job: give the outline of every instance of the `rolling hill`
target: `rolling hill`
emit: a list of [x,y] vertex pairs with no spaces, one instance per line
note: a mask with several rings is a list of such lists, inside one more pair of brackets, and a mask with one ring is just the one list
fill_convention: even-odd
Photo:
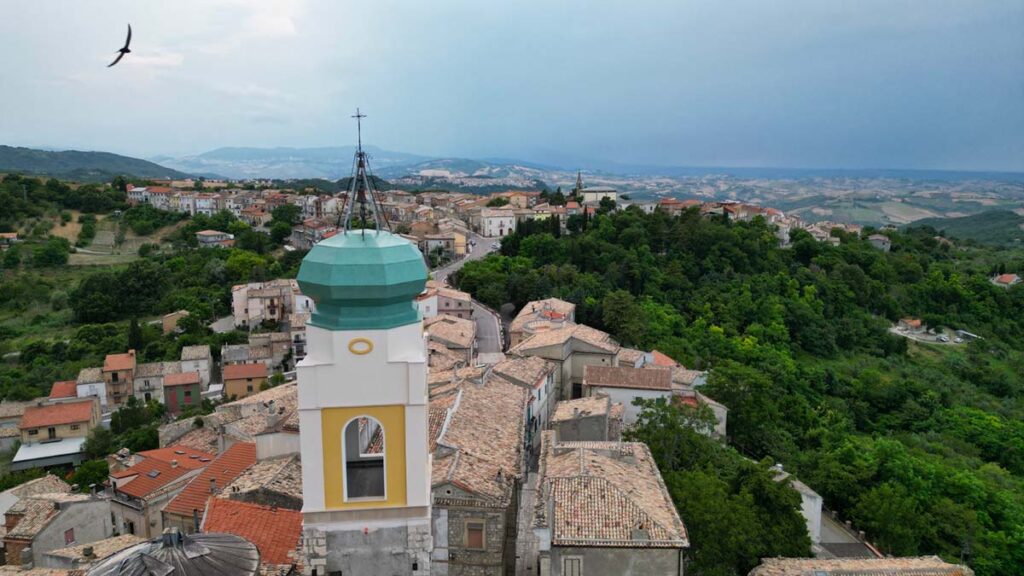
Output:
[[[163,164],[198,175],[219,174],[229,178],[243,179],[250,178],[290,179],[303,178],[319,178],[334,180],[351,175],[355,147],[350,146],[336,147],[300,148],[283,147],[269,148],[235,147],[221,148],[193,156],[175,158],[162,156],[152,159]],[[399,165],[409,165],[424,161],[426,157],[400,152],[393,152],[370,146],[365,149],[370,154],[372,168],[376,172],[382,169]]]
[[16,172],[33,175],[52,176],[75,181],[88,182],[108,181],[119,174],[141,178],[188,178],[188,174],[148,161],[106,152],[80,151],[71,150],[63,151],[50,151],[19,147],[0,145],[0,172]]
[[1008,210],[990,210],[976,214],[955,218],[928,218],[916,221],[911,225],[915,227],[928,226],[933,228],[945,237],[966,240],[973,240],[980,243],[999,245],[1019,245],[1024,243],[1024,216]]

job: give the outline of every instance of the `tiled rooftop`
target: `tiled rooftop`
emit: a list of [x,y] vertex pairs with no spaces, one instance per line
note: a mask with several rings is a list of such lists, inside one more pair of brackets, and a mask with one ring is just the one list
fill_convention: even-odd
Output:
[[619,350],[620,346],[609,334],[585,325],[571,325],[558,329],[536,333],[512,348],[511,352],[520,353],[539,348],[554,345],[563,344],[571,339],[575,339],[606,352],[615,353]]
[[640,547],[660,547],[683,548],[689,545],[686,531],[647,447],[643,443],[597,442],[580,442],[554,443],[552,433],[545,431],[540,466],[540,480],[534,522],[536,527],[551,529],[552,544],[566,546]]
[[0,403],[0,418],[17,418],[22,416],[26,408],[35,404],[35,401],[19,401],[5,400]]
[[131,370],[135,368],[136,364],[136,357],[134,349],[127,352],[118,354],[108,354],[105,358],[103,368],[104,372],[127,370]]
[[175,467],[164,461],[153,459],[146,459],[141,462],[122,472],[111,476],[118,477],[126,477],[133,474],[137,474],[134,478],[120,485],[116,490],[123,493],[136,498],[142,498],[173,483],[192,470],[179,466]]
[[137,364],[134,374],[134,378],[161,377],[165,374],[165,362],[150,362],[152,363]]
[[672,387],[672,373],[668,370],[661,370],[637,368],[588,365],[584,367],[584,376],[583,381],[584,387],[606,387],[669,391]]
[[810,558],[767,558],[762,560],[762,564],[751,571],[748,576],[973,576],[974,571],[965,566],[951,564],[934,555],[924,557],[824,559]]
[[39,478],[30,481],[10,489],[11,493],[20,498],[26,497],[39,494],[62,493],[70,493],[71,489],[69,484],[53,474],[48,474]]
[[551,418],[552,422],[570,421],[579,418],[597,415],[607,415],[610,410],[610,402],[607,395],[596,395],[572,400],[558,402]]
[[69,381],[61,381],[53,383],[49,396],[50,399],[57,399],[72,398],[77,396],[77,384],[75,380]]
[[453,401],[447,397],[437,397],[438,404],[431,398],[431,407],[451,402],[449,409],[452,413],[437,442],[432,475],[432,486],[450,483],[485,500],[504,506],[511,496],[512,479],[521,475],[525,407],[528,391],[491,373],[483,386],[471,380],[463,380],[459,385],[459,396]]
[[163,383],[164,387],[169,387],[200,384],[201,380],[200,376],[198,372],[183,372],[181,373],[165,375]]
[[211,351],[209,345],[194,345],[190,346],[186,346],[182,348],[180,357],[182,361],[188,361],[206,359],[211,358]]
[[474,321],[445,314],[441,314],[431,318],[424,319],[424,327],[431,339],[439,341],[453,348],[462,349],[471,348],[476,335],[476,325]]
[[[56,556],[78,561],[82,563],[92,560],[99,560],[128,548],[146,540],[138,535],[126,534],[89,543],[62,548],[47,552],[49,556]],[[92,557],[87,560],[84,554],[84,550],[87,546],[92,548]]]
[[20,425],[20,429],[28,429],[66,424],[87,422],[91,420],[94,408],[94,400],[90,399],[81,401],[39,406],[30,406],[25,409]]
[[566,319],[574,314],[575,310],[575,304],[555,298],[549,298],[547,299],[527,302],[510,324],[510,331],[518,331],[523,329],[528,322],[535,319],[546,311],[552,312],[558,317],[554,319]]
[[548,374],[555,369],[555,365],[539,357],[529,356],[507,359],[497,364],[493,367],[494,372],[517,384],[531,388],[541,384]]
[[297,455],[290,455],[257,462],[237,476],[222,492],[220,496],[236,499],[243,499],[248,494],[263,490],[291,496],[301,501],[302,495],[302,475],[301,462]]
[[622,347],[619,351],[617,356],[620,364],[631,366],[635,366],[646,354],[644,351]]
[[205,467],[216,455],[208,451],[204,451],[179,444],[175,444],[167,447],[139,452],[135,454],[145,459],[150,459],[159,460],[169,464],[176,461],[180,467],[191,470]]
[[76,380],[77,384],[98,383],[103,382],[102,369],[98,367],[90,367],[81,369]]
[[216,498],[211,501],[202,528],[207,532],[223,532],[240,536],[255,544],[259,551],[261,563],[278,565],[294,563],[295,552],[298,548],[302,524],[301,512]]
[[20,514],[21,518],[13,529],[9,531],[5,537],[30,540],[52,520],[59,512],[54,503],[75,502],[86,501],[90,499],[90,495],[59,492],[55,493],[37,494],[23,498],[8,509],[7,514]]
[[202,510],[206,508],[206,502],[213,494],[211,490],[211,480],[217,490],[221,490],[233,481],[244,471],[256,462],[256,453],[255,444],[249,443],[236,443],[215,459],[198,475],[164,508],[165,512],[189,517],[194,509]]

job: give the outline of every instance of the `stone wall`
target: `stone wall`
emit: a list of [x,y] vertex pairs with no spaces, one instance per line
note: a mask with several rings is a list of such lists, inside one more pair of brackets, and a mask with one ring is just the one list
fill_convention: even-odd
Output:
[[343,574],[380,574],[410,576],[428,576],[430,572],[430,554],[432,541],[429,523],[424,524],[379,528],[368,527],[363,530],[334,531],[326,532],[314,529],[304,529],[302,540],[302,561],[305,575],[310,576],[315,568],[318,575],[327,575],[336,572]]

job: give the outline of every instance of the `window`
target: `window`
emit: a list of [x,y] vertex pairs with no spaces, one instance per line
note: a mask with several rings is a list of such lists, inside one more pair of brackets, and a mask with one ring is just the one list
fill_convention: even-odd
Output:
[[380,423],[375,418],[363,416],[355,418],[347,423],[343,432],[343,470],[345,499],[378,499],[385,498],[385,433]]
[[582,576],[582,558],[578,557],[567,557],[562,559],[562,576]]
[[50,427],[47,429],[48,439],[56,439],[57,436],[55,427]]
[[70,428],[72,431],[76,431],[80,429],[80,425],[78,424],[72,424],[71,423]]
[[192,392],[191,390],[187,390],[185,391],[184,392],[184,397],[187,399],[192,397]]
[[111,378],[112,382],[118,382],[119,378],[119,376],[117,372],[113,372]]
[[36,429],[32,429],[28,431],[28,433],[31,437],[32,436],[38,435],[38,430]]
[[64,535],[65,545],[69,545],[74,543],[75,541],[74,529],[72,528],[65,531]]
[[466,521],[465,528],[465,532],[466,548],[471,549],[481,550],[485,549],[485,523],[482,521]]
[[253,392],[254,389],[252,384],[248,384],[247,387],[247,392]]

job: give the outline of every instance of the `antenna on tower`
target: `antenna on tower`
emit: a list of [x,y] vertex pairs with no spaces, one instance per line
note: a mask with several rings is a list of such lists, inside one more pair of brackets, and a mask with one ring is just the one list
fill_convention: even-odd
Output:
[[361,234],[365,235],[368,212],[372,212],[375,230],[379,232],[383,226],[390,232],[390,225],[380,205],[371,179],[368,155],[363,151],[361,143],[361,119],[368,117],[357,108],[356,113],[350,117],[357,119],[357,149],[354,161],[353,175],[349,184],[348,193],[339,224],[343,232],[351,231],[354,204],[358,204]]

